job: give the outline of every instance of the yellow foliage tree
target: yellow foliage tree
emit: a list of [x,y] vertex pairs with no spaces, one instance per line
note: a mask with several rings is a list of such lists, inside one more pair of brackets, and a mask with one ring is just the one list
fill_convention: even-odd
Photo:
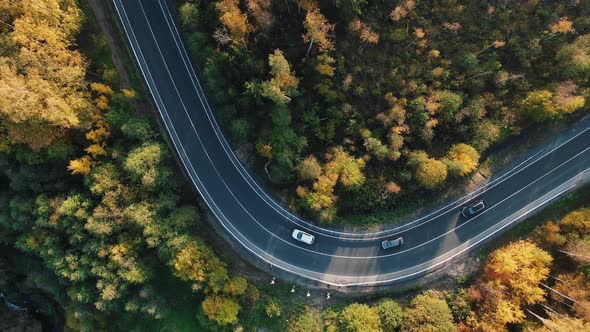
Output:
[[552,257],[548,253],[541,249],[531,242],[525,241],[518,241],[493,252],[490,260],[487,264],[485,270],[487,278],[498,281],[510,293],[510,298],[519,303],[530,304],[538,302],[542,300],[545,293],[538,285],[547,278],[549,271],[548,267],[552,261]]
[[470,173],[478,167],[479,163],[478,163],[480,156],[478,152],[472,147],[463,143],[452,145],[447,154],[447,158],[452,162],[453,166],[457,167],[459,175],[463,176]]
[[240,10],[238,0],[220,0],[216,5],[217,10],[220,12],[220,20],[224,27],[228,29],[231,37],[233,41],[245,45],[247,34],[251,31],[252,27],[247,20],[247,15]]
[[302,180],[315,180],[321,175],[322,169],[320,164],[316,158],[312,155],[311,155],[300,162],[297,167],[297,171],[299,176]]
[[334,76],[335,69],[333,65],[335,61],[334,58],[331,57],[325,54],[323,54],[318,56],[317,61],[318,59],[318,63],[315,68],[317,72],[321,74],[322,75],[331,77]]
[[416,170],[415,176],[418,182],[424,186],[431,189],[437,187],[445,181],[447,177],[447,169],[446,165],[442,162],[438,160],[432,158],[428,158],[422,162],[420,162]]
[[94,101],[97,108],[102,111],[107,110],[109,106],[109,102],[108,98],[104,95],[99,95]]
[[136,96],[136,91],[132,89],[121,89],[121,91],[126,98],[130,99],[134,99]]
[[549,315],[548,319],[543,320],[543,326],[537,329],[533,330],[533,332],[553,332],[557,331],[562,332],[573,332],[590,331],[590,323],[582,321],[582,319],[576,318],[561,314],[549,312],[546,313]]
[[563,294],[574,300],[573,307],[576,316],[587,321],[590,321],[590,284],[583,273],[579,273],[577,274],[562,274],[557,277],[559,282],[554,285],[554,288],[560,293],[551,293],[551,294],[555,300],[559,301],[563,300],[562,294]]
[[110,129],[108,125],[103,121],[101,119],[96,121],[94,125],[95,129],[91,130],[87,132],[85,137],[89,140],[96,143],[103,143],[106,139],[110,137]]
[[277,48],[273,53],[269,55],[268,63],[269,61],[270,71],[273,76],[273,80],[276,81],[278,86],[282,89],[292,89],[297,87],[299,81],[291,70],[291,68],[282,51]]
[[330,160],[325,166],[325,174],[332,178],[337,178],[342,185],[346,187],[355,187],[360,185],[365,182],[365,177],[362,171],[366,165],[364,159],[351,157],[342,147],[339,146],[331,149]]
[[553,100],[557,108],[562,113],[571,113],[581,108],[585,105],[585,100],[584,96],[580,95],[576,95],[578,87],[573,81],[569,80],[559,84],[556,88],[555,93]]
[[329,24],[327,20],[320,12],[319,8],[314,7],[307,11],[306,17],[304,22],[305,32],[302,37],[305,42],[310,44],[309,45],[307,53],[308,55],[314,43],[318,45],[321,52],[325,52],[334,49],[334,42],[329,38],[329,33],[334,31],[335,27],[333,24]]
[[521,306],[533,304],[542,301],[545,293],[539,286],[547,278],[552,258],[549,254],[531,242],[525,241],[518,241],[496,250],[492,254],[484,269],[484,280],[478,282],[469,289],[470,296],[475,303],[476,310],[469,317],[467,323],[476,330],[487,331],[506,331],[506,325],[510,323],[517,323],[524,320],[525,316]]
[[202,303],[202,308],[204,313],[206,317],[215,322],[219,325],[223,326],[233,324],[238,321],[238,314],[240,310],[240,306],[235,300],[215,295],[216,296],[207,296]]
[[96,82],[94,82],[90,84],[90,88],[98,94],[111,95],[113,92],[112,88],[105,84]]
[[565,244],[566,240],[566,237],[560,234],[561,228],[559,224],[552,221],[548,221],[545,225],[541,226],[538,230],[538,233],[540,233],[542,240],[546,243],[550,245],[557,245],[559,246]]
[[404,0],[390,12],[389,16],[391,20],[395,22],[399,21],[409,15],[409,13],[413,10],[414,6],[415,8],[416,0]]
[[566,17],[561,17],[559,20],[550,26],[550,29],[552,33],[558,33],[563,34],[572,33],[576,31],[573,27],[573,22],[571,21]]
[[0,65],[0,121],[5,128],[13,126],[28,127],[36,134],[25,139],[20,135],[11,135],[11,131],[7,129],[11,143],[25,143],[34,148],[45,147],[66,132],[62,129],[83,128],[88,125],[88,118],[92,109],[85,81],[86,68],[81,53],[71,50],[70,41],[80,29],[81,13],[74,0],[16,0],[14,5],[19,7],[20,16],[15,19],[10,37],[19,49],[17,54]]
[[304,198],[307,205],[313,210],[318,211],[327,208],[331,207],[335,202],[336,198],[333,194],[334,187],[336,183],[336,179],[330,176],[322,175],[317,180],[313,185],[313,190],[307,193]]
[[175,254],[171,262],[175,275],[184,280],[192,282],[193,289],[197,289],[200,288],[202,282],[205,281],[206,276],[206,272],[205,268],[206,264],[207,253],[204,252],[202,244],[195,241],[189,241]]
[[271,159],[272,157],[272,146],[268,144],[258,144],[257,146],[257,150],[260,156],[265,157],[263,158]]
[[261,94],[277,103],[287,103],[292,99],[289,97],[296,93],[296,89],[299,83],[299,79],[294,74],[291,69],[290,65],[284,56],[281,50],[277,49],[269,56],[269,63],[271,75],[274,76],[269,80],[261,83]]
[[[312,186],[312,191],[302,187],[297,188],[297,195],[302,198],[303,205],[317,212],[324,212],[331,208],[337,199],[334,193],[334,188],[338,182],[345,187],[349,188],[359,186],[365,181],[365,177],[362,171],[365,166],[364,160],[360,158],[355,158],[346,152],[342,147],[338,146],[331,149],[328,155],[328,162],[321,168],[321,174],[318,177],[317,170],[313,172],[317,179]],[[312,162],[312,157],[307,159],[308,164]]]
[[570,238],[574,239],[578,239],[586,235],[590,234],[590,208],[583,208],[571,212],[564,217],[560,220],[559,225],[562,231]]
[[[379,42],[380,36],[374,31],[372,29],[369,25],[363,22],[356,18],[351,22],[349,26],[349,30],[358,33],[359,37],[363,44],[367,45],[368,44],[376,44]],[[362,48],[358,50],[362,52]]]
[[73,175],[78,174],[85,175],[89,174],[91,170],[92,162],[91,158],[88,156],[84,156],[80,158],[75,160],[71,160],[67,168]]
[[418,151],[410,153],[408,164],[415,169],[414,176],[418,183],[426,188],[433,189],[442,184],[446,179],[448,174],[446,165],[441,161],[430,157],[423,151]]
[[104,147],[98,144],[93,144],[89,146],[84,150],[88,153],[88,154],[94,158],[98,157],[99,156],[106,155],[106,151],[105,151]]

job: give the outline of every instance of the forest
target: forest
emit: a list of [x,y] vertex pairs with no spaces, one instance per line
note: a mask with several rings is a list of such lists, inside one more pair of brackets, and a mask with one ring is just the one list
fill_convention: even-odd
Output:
[[586,1],[443,1],[287,0],[283,2],[266,0],[185,1],[178,9],[189,47],[206,80],[209,91],[227,133],[232,136],[236,148],[247,152],[245,160],[291,209],[321,223],[346,225],[352,219],[361,224],[385,222],[389,212],[420,205],[434,199],[448,188],[462,185],[494,151],[493,147],[527,130],[564,122],[583,111],[588,94],[590,25],[590,4]]
[[[46,327],[76,331],[258,331],[343,331],[358,332],[403,331],[582,331],[590,329],[590,204],[588,187],[569,196],[506,237],[506,241],[477,253],[478,266],[474,273],[440,285],[420,285],[402,292],[352,298],[313,290],[312,302],[302,289],[260,272],[244,273],[243,266],[217,248],[205,213],[181,172],[149,106],[149,98],[132,64],[127,63],[131,84],[125,83],[87,0],[0,0],[0,292],[13,302],[26,305]],[[219,116],[237,147],[251,143],[261,178],[290,199],[290,208],[329,223],[339,214],[360,214],[393,207],[425,193],[435,194],[474,172],[489,147],[532,126],[551,126],[583,112],[590,74],[590,3],[582,1],[465,2],[449,1],[316,1],[223,0],[179,2],[177,11],[198,66],[202,69]],[[0,328],[9,315],[0,300]]]

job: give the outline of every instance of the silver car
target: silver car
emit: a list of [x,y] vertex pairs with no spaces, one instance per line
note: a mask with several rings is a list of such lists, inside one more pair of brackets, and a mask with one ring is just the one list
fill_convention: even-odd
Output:
[[304,243],[308,244],[312,244],[313,243],[315,239],[314,236],[298,229],[294,229],[292,233],[292,237],[297,240]]
[[381,245],[383,249],[388,249],[397,247],[403,245],[404,241],[403,242],[403,237],[399,237],[395,239],[391,239],[382,241]]

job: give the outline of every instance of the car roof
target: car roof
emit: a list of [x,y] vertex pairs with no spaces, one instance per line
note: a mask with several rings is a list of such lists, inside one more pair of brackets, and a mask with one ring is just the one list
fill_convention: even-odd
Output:
[[397,238],[384,240],[384,242],[391,243],[395,242],[399,242],[402,241],[402,238],[400,237]]
[[476,203],[471,207],[478,209],[481,209],[485,207],[485,206],[483,201],[480,201]]

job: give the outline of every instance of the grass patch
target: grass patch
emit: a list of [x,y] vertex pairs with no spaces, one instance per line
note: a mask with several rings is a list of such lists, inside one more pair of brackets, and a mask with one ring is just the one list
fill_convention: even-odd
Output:
[[404,217],[408,216],[418,209],[424,206],[425,202],[421,199],[411,199],[400,202],[404,205],[401,205],[393,211],[377,211],[372,213],[359,215],[347,215],[343,216],[339,219],[343,225],[362,226],[367,226],[380,225],[392,223],[398,224],[402,222]]
[[174,308],[166,317],[165,319],[160,320],[150,319],[143,315],[128,314],[122,315],[120,324],[119,325],[121,331],[169,332],[184,331],[203,331],[202,327],[199,323],[196,317],[196,305],[191,305],[187,303]]
[[123,331],[171,332],[180,331],[205,331],[204,327],[200,324],[197,315],[200,309],[200,304],[202,299],[198,294],[194,293],[186,283],[173,276],[171,271],[167,267],[163,267],[158,274],[154,276],[151,282],[151,286],[155,294],[169,301],[170,306],[164,318],[159,320],[149,318],[144,314],[122,313],[120,317],[120,321],[118,330]]
[[[291,294],[290,291],[292,286],[287,284],[278,284],[272,285],[266,284],[256,284],[260,292],[261,298],[255,305],[250,308],[243,307],[244,312],[240,316],[240,322],[244,327],[246,331],[257,331],[261,326],[271,331],[286,331],[288,327],[288,319],[297,316],[305,307],[305,302],[300,298],[302,290],[300,287],[295,294]],[[269,318],[266,312],[267,303],[274,302],[280,306],[281,312],[280,316]]]

